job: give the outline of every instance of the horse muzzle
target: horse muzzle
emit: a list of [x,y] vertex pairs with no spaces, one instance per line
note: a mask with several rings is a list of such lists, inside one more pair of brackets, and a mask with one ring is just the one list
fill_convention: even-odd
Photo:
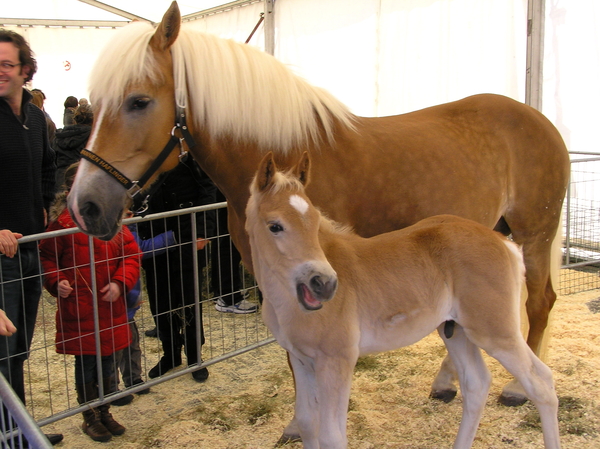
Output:
[[324,302],[331,300],[334,296],[337,289],[337,276],[331,276],[319,274],[315,274],[309,278],[308,282],[297,282],[296,287],[298,301],[305,310],[309,311],[313,311],[321,309]]

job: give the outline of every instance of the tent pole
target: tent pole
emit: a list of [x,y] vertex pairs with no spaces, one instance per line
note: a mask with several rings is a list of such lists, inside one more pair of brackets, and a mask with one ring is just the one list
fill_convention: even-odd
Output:
[[545,7],[545,0],[528,0],[527,37],[526,81],[525,90],[525,103],[541,111],[542,105],[543,71],[544,41]]
[[275,33],[274,14],[274,10],[275,0],[265,0],[265,11],[264,15],[265,19],[264,24],[265,48],[265,52],[274,55],[275,51]]

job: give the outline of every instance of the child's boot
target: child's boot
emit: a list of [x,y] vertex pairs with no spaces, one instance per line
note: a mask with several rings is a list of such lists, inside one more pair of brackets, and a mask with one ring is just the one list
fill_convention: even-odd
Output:
[[[110,407],[110,404],[105,404],[98,407],[100,418],[102,424],[111,434],[116,436],[123,435],[127,429],[119,423],[114,419],[112,415],[109,411]],[[103,383],[104,387],[104,391],[105,395],[112,393],[116,390],[114,383],[112,378],[105,378]]]
[[[95,408],[91,408],[82,413],[84,420],[82,426],[82,430],[93,440],[99,442],[108,442],[112,437],[112,435],[102,423],[100,417],[100,411]],[[82,385],[77,385],[78,400],[79,404],[83,404],[87,402],[98,398],[98,388],[95,382],[94,382]]]

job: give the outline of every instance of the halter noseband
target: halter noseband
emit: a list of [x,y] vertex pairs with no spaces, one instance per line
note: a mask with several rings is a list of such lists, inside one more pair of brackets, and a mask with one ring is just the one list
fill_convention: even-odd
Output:
[[[132,181],[126,176],[102,158],[86,149],[81,150],[81,157],[97,166],[116,179],[127,190],[127,194],[132,200],[141,191],[146,183],[155,173],[178,144],[180,145],[180,153],[179,157],[180,161],[184,161],[188,153],[184,149],[183,144],[184,140],[190,150],[195,146],[195,142],[189,131],[186,122],[185,109],[178,107],[175,120],[175,124],[171,132],[171,137],[162,151],[143,175],[137,181]],[[179,129],[183,137],[178,137],[174,134]]]

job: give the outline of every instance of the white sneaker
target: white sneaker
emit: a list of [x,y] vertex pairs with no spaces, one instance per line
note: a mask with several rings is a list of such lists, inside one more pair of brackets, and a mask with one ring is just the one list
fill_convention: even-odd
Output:
[[258,306],[245,299],[233,305],[226,305],[222,299],[218,299],[215,305],[215,309],[220,312],[227,313],[245,314],[254,313],[258,311]]

